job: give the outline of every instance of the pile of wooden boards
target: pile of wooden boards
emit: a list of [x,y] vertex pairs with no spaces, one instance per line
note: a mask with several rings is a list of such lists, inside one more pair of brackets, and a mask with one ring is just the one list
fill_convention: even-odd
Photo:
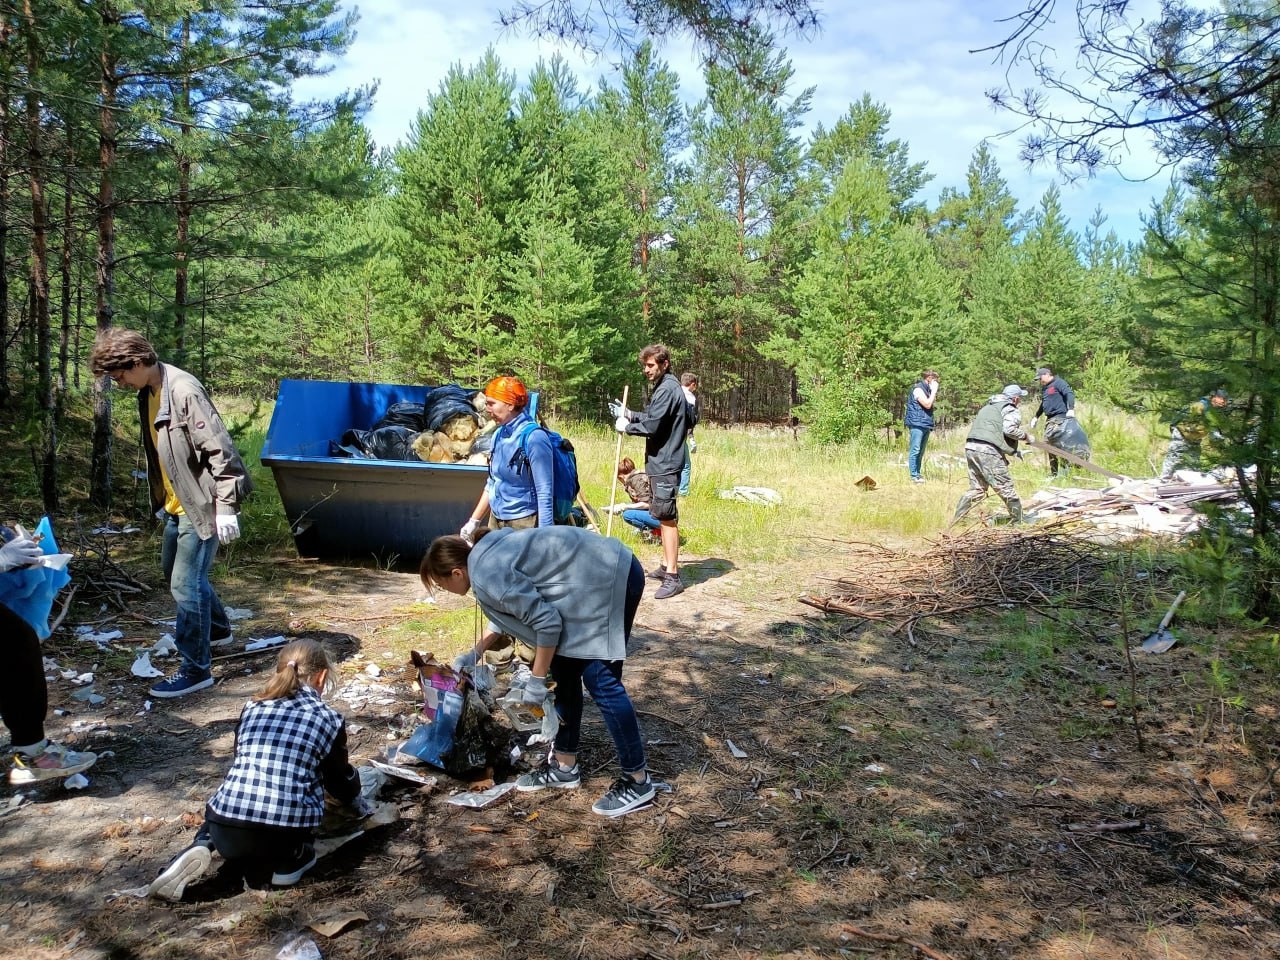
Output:
[[1038,520],[1067,519],[1083,521],[1119,538],[1135,533],[1147,533],[1179,536],[1194,532],[1203,521],[1203,515],[1193,508],[1193,504],[1206,501],[1232,502],[1241,499],[1238,484],[1210,475],[1183,470],[1178,472],[1174,480],[1144,479],[1127,479],[1102,489],[1066,488],[1045,488],[1026,500],[1025,506]]

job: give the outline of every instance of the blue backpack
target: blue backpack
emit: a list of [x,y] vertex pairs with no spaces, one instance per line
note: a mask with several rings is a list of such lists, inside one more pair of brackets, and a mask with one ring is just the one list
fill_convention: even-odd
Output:
[[550,439],[553,455],[553,501],[554,523],[559,524],[579,525],[575,505],[580,489],[576,457],[572,443],[561,435],[533,421],[524,426],[518,436],[519,449],[528,461],[527,444],[529,435],[536,429],[544,430]]

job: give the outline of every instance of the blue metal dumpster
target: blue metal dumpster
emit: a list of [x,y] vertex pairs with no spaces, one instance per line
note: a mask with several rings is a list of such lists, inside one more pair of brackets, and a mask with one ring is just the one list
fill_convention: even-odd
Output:
[[329,456],[330,444],[351,427],[370,428],[394,402],[423,403],[431,387],[421,386],[283,379],[260,460],[271,467],[300,556],[327,559],[393,557],[416,567],[431,539],[438,535],[457,532],[481,494],[487,475],[486,466],[337,458]]

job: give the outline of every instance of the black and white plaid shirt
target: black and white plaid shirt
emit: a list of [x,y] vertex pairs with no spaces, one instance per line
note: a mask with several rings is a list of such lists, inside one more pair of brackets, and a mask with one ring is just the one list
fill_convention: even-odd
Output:
[[[338,761],[354,779],[346,754],[344,719],[336,710],[324,704],[315,689],[305,685],[289,698],[250,702],[243,708],[237,733],[234,762],[223,783],[208,803],[208,809],[220,821],[294,828],[318,828],[324,812],[325,771]],[[332,757],[335,745],[340,747],[342,757]]]

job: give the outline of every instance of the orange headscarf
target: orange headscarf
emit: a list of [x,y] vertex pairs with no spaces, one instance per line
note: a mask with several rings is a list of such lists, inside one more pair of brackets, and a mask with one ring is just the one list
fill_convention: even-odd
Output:
[[524,408],[528,404],[529,396],[526,386],[517,378],[509,376],[500,376],[493,379],[486,385],[484,392],[487,397],[505,403],[517,409]]

